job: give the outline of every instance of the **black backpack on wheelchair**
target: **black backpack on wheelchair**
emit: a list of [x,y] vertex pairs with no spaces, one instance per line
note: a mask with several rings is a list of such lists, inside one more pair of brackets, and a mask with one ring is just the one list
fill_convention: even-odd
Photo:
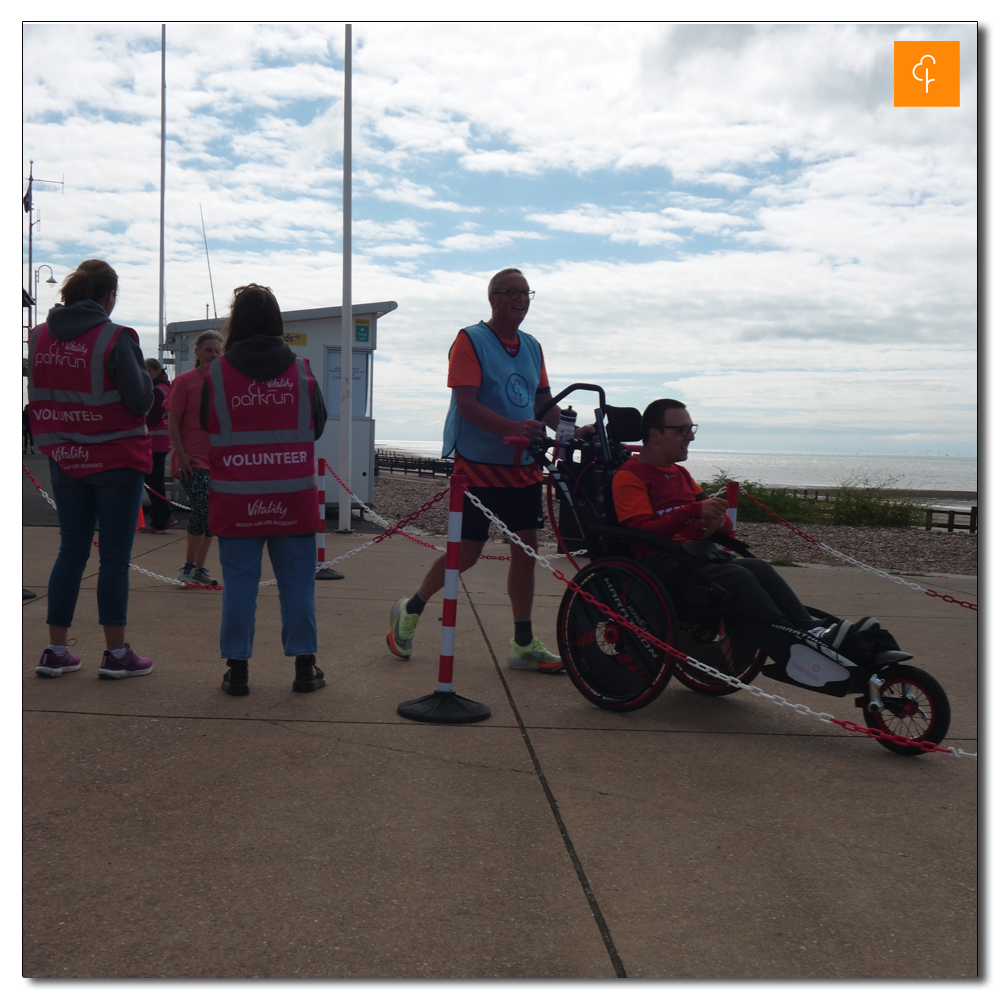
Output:
[[[623,713],[641,708],[659,696],[672,676],[694,691],[717,696],[733,694],[762,672],[773,679],[839,697],[855,692],[869,727],[923,741],[940,742],[947,730],[951,716],[945,692],[929,674],[901,662],[912,657],[899,650],[892,636],[880,627],[851,637],[838,652],[797,629],[789,637],[789,660],[771,663],[762,650],[740,644],[725,626],[736,610],[724,588],[699,580],[699,569],[708,561],[736,558],[713,541],[679,544],[650,533],[622,527],[616,521],[611,489],[613,476],[629,456],[628,443],[641,439],[639,411],[609,406],[599,385],[573,384],[548,403],[550,407],[575,390],[597,391],[601,404],[595,411],[596,437],[589,441],[576,440],[559,451],[555,463],[546,461],[541,443],[532,451],[546,466],[560,504],[556,531],[565,552],[585,552],[590,561],[578,572],[572,583],[620,617],[701,664],[707,671],[669,654],[601,610],[574,589],[568,588],[559,607],[557,626],[558,649],[571,680],[585,698],[604,709]],[[892,751],[908,755],[925,751],[887,739],[879,741]],[[632,556],[633,541],[657,550],[653,557],[640,561]],[[726,547],[751,557],[748,547],[738,540],[725,539]],[[831,624],[839,619],[810,607],[808,612]]]

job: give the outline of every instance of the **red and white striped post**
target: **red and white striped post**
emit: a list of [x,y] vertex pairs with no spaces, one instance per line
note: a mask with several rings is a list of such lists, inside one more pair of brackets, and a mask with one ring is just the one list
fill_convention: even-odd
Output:
[[453,689],[453,674],[462,531],[462,516],[467,480],[463,475],[453,475],[450,480],[448,527],[445,561],[445,574],[438,682],[436,690],[432,694],[400,704],[397,709],[399,715],[412,720],[442,724],[468,723],[482,721],[490,717],[491,711],[486,705],[458,696]]
[[326,460],[320,457],[317,461],[317,474],[318,509],[320,528],[316,535],[317,561],[316,580],[329,580],[344,579],[343,574],[322,565],[326,560]]
[[465,476],[457,475],[450,479],[449,508],[443,600],[442,628],[440,650],[438,691],[453,691],[452,685],[460,562],[462,517],[466,480]]
[[726,486],[727,506],[727,513],[731,521],[734,532],[737,524],[737,511],[739,496],[739,483],[736,481],[728,481]]

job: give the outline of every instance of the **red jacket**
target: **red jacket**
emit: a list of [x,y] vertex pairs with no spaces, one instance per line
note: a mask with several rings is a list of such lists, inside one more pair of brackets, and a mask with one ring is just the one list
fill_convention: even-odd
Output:
[[[701,501],[707,496],[682,465],[656,466],[632,457],[618,470],[613,481],[612,490],[618,521],[622,526],[652,532],[677,542],[704,539],[704,530],[701,515]],[[654,551],[649,547],[642,546],[636,550],[637,557],[642,558]],[[732,536],[734,531],[727,514],[724,534]]]

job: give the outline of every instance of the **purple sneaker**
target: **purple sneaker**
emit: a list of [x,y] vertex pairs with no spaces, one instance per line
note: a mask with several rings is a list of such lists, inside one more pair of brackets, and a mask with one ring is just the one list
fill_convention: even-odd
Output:
[[105,650],[101,665],[98,671],[99,677],[109,679],[121,679],[126,677],[146,675],[152,672],[152,659],[139,657],[126,642],[126,651],[120,658],[115,656],[110,651]]
[[81,663],[80,658],[68,652],[59,655],[47,647],[41,655],[39,663],[34,670],[39,677],[55,678],[64,673],[72,672],[80,669]]

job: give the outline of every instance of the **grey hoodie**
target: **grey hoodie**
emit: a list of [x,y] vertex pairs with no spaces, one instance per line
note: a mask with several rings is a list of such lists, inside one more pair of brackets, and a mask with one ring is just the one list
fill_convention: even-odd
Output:
[[[123,405],[131,414],[144,416],[151,408],[153,403],[153,391],[152,382],[146,369],[140,345],[130,336],[119,336],[108,360],[107,371],[119,391]],[[108,322],[109,318],[102,307],[94,300],[84,299],[68,305],[57,304],[48,313],[46,323],[48,331],[53,338],[60,341],[68,341],[82,335],[100,324]]]

